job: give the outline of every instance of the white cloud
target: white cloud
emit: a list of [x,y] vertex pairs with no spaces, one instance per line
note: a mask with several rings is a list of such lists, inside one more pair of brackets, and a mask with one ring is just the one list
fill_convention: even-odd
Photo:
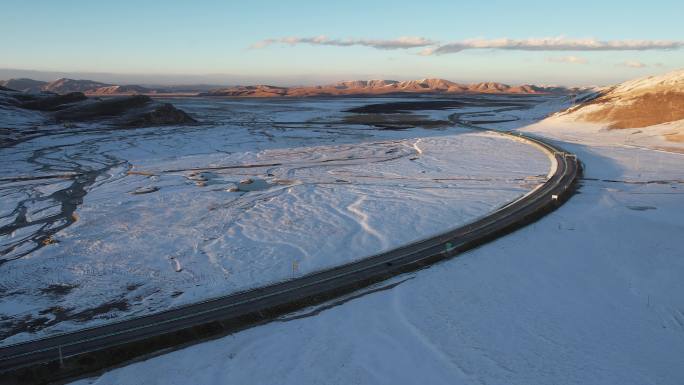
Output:
[[602,41],[594,39],[570,39],[563,37],[524,39],[520,40],[504,38],[500,39],[472,39],[440,45],[423,54],[441,54],[456,53],[464,50],[481,49],[490,49],[536,51],[612,51],[635,50],[652,50],[675,49],[684,47],[684,41],[642,40],[624,40]]
[[[437,41],[421,37],[402,37],[388,40],[363,38],[359,39],[335,39],[322,35],[314,37],[290,37],[265,39],[253,44],[250,48],[259,49],[276,44],[296,45],[303,44],[345,47],[354,46],[362,46],[385,50],[400,49],[423,48],[419,54],[424,56],[456,53],[466,50],[486,49],[532,51],[617,51],[670,50],[684,47],[684,41],[654,40],[599,40],[591,38],[583,39],[572,39],[561,36],[555,37],[520,39],[501,38],[497,39],[473,39],[457,41],[444,44]],[[562,62],[580,63],[580,61],[566,60]]]
[[436,44],[437,42],[421,37],[400,37],[396,39],[387,40],[375,39],[331,39],[323,35],[315,37],[289,37],[273,39],[268,39],[262,40],[252,45],[251,48],[260,49],[278,43],[292,45],[305,44],[335,46],[345,47],[352,46],[364,46],[379,49],[403,49],[420,47],[424,47]]
[[259,41],[251,45],[250,48],[254,49],[258,49],[265,48],[272,44],[276,42],[276,40],[272,39],[265,39],[260,41]]
[[636,60],[629,60],[618,64],[618,66],[621,66],[633,68],[644,68],[648,66],[646,64]]
[[582,64],[585,64],[589,62],[585,59],[580,57],[574,56],[563,56],[561,57],[551,57],[547,58],[547,61],[557,63]]

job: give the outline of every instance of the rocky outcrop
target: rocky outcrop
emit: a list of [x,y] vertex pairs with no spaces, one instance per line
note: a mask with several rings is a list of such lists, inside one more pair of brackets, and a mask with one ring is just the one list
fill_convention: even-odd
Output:
[[105,119],[110,119],[114,125],[124,127],[138,127],[196,123],[188,114],[168,103],[160,103],[153,101],[150,97],[142,95],[116,97],[107,99],[90,99],[86,102],[80,103],[55,113],[55,119],[59,121],[82,122]]
[[196,121],[185,112],[176,108],[171,104],[158,102],[147,96],[139,95],[114,97],[110,98],[89,98],[81,92],[75,92],[62,95],[45,93],[36,94],[20,92],[4,89],[0,93],[0,107],[32,110],[45,112],[49,118],[59,122],[100,122],[117,127],[128,128],[196,123]]
[[75,103],[87,100],[87,97],[82,93],[76,92],[61,95],[47,94],[32,95],[31,99],[23,101],[19,106],[26,109],[44,111],[54,111],[66,108]]
[[83,101],[88,98],[82,93],[73,93],[61,95],[46,93],[26,93],[4,88],[0,90],[0,105],[9,106],[25,109],[40,111],[55,111],[69,106],[75,103]]
[[140,109],[124,116],[117,124],[127,127],[138,127],[157,126],[183,124],[189,124],[196,123],[195,119],[191,118],[188,114],[181,110],[176,108],[171,103],[154,103],[146,108]]
[[112,117],[119,116],[131,110],[143,107],[151,102],[150,97],[139,95],[141,96],[120,97],[116,97],[109,99],[89,99],[85,102],[60,111],[55,114],[55,118],[60,121],[86,121],[104,117]]

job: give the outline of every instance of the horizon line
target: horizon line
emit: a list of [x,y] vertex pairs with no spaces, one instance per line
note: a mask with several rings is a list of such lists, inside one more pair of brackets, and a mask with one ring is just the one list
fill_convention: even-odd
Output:
[[[448,77],[432,76],[395,76],[379,77],[371,75],[346,76],[341,74],[338,78],[333,75],[292,74],[276,76],[224,73],[215,72],[211,73],[164,73],[138,72],[118,72],[83,70],[45,70],[14,68],[0,68],[0,80],[21,79],[26,79],[49,82],[55,81],[60,79],[87,80],[120,85],[147,85],[170,86],[195,85],[216,86],[239,86],[272,85],[282,87],[300,87],[330,85],[340,82],[355,81],[367,81],[378,80],[403,82],[430,79],[444,80],[460,84],[499,83],[509,85],[527,85],[577,87],[604,86],[615,84],[610,81],[602,84],[575,82],[540,82],[519,80],[515,81],[507,81],[490,78],[474,80],[453,80]],[[12,73],[13,71],[20,74],[7,76],[2,73]],[[102,77],[121,78],[120,80],[104,79]],[[231,77],[235,80],[210,78]],[[140,79],[122,80],[127,77]]]

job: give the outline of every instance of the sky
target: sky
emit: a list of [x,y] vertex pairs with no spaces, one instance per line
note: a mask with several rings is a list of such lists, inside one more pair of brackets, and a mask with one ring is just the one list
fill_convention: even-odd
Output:
[[43,80],[64,75],[87,77],[93,80],[146,83],[206,83],[229,84],[265,83],[280,85],[313,84],[352,79],[389,79],[402,80],[435,77],[462,82],[497,81],[513,84],[603,85],[684,67],[684,29],[681,25],[684,2],[659,0],[642,1],[399,1],[276,1],[128,0],[106,1],[65,0],[0,0],[0,77],[29,75]]

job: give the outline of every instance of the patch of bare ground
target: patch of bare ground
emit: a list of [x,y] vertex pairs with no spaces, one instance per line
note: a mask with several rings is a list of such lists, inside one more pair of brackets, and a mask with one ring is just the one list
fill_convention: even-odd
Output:
[[53,284],[39,290],[42,292],[40,293],[60,296],[68,294],[75,288],[76,288],[80,285],[60,284]]
[[679,153],[684,154],[684,149],[678,147],[662,146],[656,146],[655,149],[667,152]]
[[674,133],[672,133],[663,135],[667,141],[675,142],[680,143],[684,143],[684,133],[678,132]]
[[[684,119],[684,93],[678,92],[664,92],[660,93],[647,93],[633,99],[620,101],[609,98],[599,98],[585,105],[597,105],[596,110],[583,113],[581,108],[577,110],[580,120],[597,123],[610,123],[609,128],[615,129],[636,128],[645,127]],[[678,141],[676,136],[674,141]]]
[[[101,305],[75,312],[73,308],[66,308],[59,306],[53,306],[40,311],[37,317],[29,315],[19,318],[13,318],[5,316],[0,317],[0,340],[1,340],[20,333],[34,333],[64,321],[70,321],[83,322],[88,321],[97,317],[106,317],[107,314],[116,311],[126,311],[130,307],[128,301],[124,299],[120,299],[101,304]],[[54,294],[55,289],[61,293],[64,289],[61,285],[59,288],[54,288],[48,289]]]

